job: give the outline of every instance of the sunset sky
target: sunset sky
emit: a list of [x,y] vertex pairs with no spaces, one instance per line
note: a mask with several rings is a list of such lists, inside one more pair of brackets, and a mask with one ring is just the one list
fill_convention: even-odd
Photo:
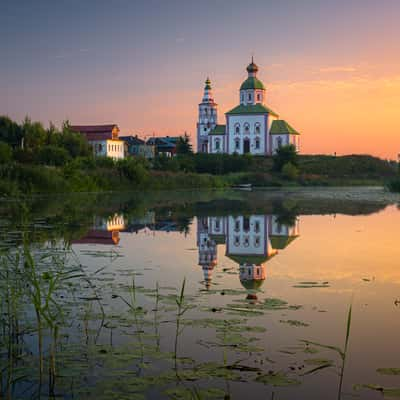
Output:
[[239,103],[238,88],[247,75],[245,69],[252,55],[260,68],[258,75],[267,88],[267,104],[301,133],[301,153],[367,153],[394,159],[400,151],[400,0],[205,0],[201,1],[189,0],[92,0],[46,1],[2,0],[0,16],[0,112],[18,120],[27,115],[36,120],[60,122],[66,118],[75,124],[118,123],[123,134],[156,135],[176,135],[187,131],[195,141],[197,108],[202,96],[205,77],[210,77],[219,109],[219,122],[224,124],[224,113]]

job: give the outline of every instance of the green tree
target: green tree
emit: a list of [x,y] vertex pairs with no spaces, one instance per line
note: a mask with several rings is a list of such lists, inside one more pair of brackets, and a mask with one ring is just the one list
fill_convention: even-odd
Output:
[[284,165],[288,163],[290,163],[297,168],[298,164],[298,154],[295,146],[293,145],[286,145],[277,149],[276,153],[273,157],[273,170],[281,172]]
[[32,122],[29,117],[26,117],[22,125],[23,136],[24,144],[24,148],[27,149],[35,150],[46,144],[47,139],[48,135],[43,125],[39,122]]
[[0,116],[0,140],[6,142],[11,146],[15,148],[21,146],[21,142],[23,135],[21,127],[17,123],[13,121],[7,116]]
[[297,178],[299,173],[298,168],[295,166],[290,162],[287,162],[282,168],[282,175],[286,178],[290,180],[293,180]]
[[4,142],[1,142],[0,140],[0,164],[4,164],[9,163],[12,159],[12,149],[10,145]]
[[65,148],[52,145],[47,145],[49,146],[44,146],[39,149],[37,153],[37,161],[41,164],[56,166],[60,166],[65,165],[70,158],[70,156],[68,152]]
[[179,137],[176,146],[176,153],[179,154],[191,154],[193,153],[192,146],[190,142],[190,138],[186,131],[184,135]]

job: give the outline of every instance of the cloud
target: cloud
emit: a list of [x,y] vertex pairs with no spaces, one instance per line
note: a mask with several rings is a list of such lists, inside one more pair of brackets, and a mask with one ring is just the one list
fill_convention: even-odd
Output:
[[182,37],[178,37],[180,38],[176,38],[176,43],[182,43],[186,40]]

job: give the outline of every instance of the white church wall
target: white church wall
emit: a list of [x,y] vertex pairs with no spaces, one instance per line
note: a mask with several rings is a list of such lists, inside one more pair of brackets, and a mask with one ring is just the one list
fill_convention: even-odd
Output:
[[262,255],[266,254],[268,237],[268,223],[267,216],[261,215],[253,215],[248,218],[248,230],[245,229],[244,224],[246,217],[241,216],[237,217],[229,216],[228,221],[227,232],[228,236],[227,245],[227,253],[233,255]]
[[[259,155],[265,154],[266,150],[265,141],[265,115],[229,115],[228,138],[228,150],[229,154],[237,153],[242,155],[244,152],[244,139],[248,138],[250,141],[250,154]],[[260,133],[256,135],[255,130],[256,123],[260,126]],[[240,133],[238,134],[234,132],[238,124],[240,128]],[[259,149],[256,148],[256,138],[259,138]],[[245,132],[245,124],[249,124],[249,131]],[[239,148],[236,148],[236,139],[239,139]]]
[[[224,153],[225,151],[225,140],[224,135],[210,135],[210,137],[209,144],[210,142],[209,152],[215,154],[220,153]],[[217,142],[219,142],[219,146],[218,147]]]

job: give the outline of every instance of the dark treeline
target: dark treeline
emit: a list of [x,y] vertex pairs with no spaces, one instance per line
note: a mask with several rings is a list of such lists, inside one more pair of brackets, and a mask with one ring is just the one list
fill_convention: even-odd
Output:
[[244,155],[212,154],[193,154],[189,135],[182,136],[177,145],[177,155],[171,158],[161,155],[152,160],[131,157],[116,161],[109,158],[94,157],[92,150],[85,137],[72,131],[67,120],[59,129],[52,122],[47,129],[39,122],[31,121],[28,117],[19,124],[4,116],[0,120],[0,196],[18,196],[35,193],[53,193],[107,191],[142,189],[210,188],[223,187],[246,183],[256,186],[315,185],[381,185],[387,183],[391,189],[398,190],[397,166],[395,162],[391,162],[367,155],[355,155],[338,157],[321,155],[316,156],[298,155],[293,146],[284,146],[272,157]]

